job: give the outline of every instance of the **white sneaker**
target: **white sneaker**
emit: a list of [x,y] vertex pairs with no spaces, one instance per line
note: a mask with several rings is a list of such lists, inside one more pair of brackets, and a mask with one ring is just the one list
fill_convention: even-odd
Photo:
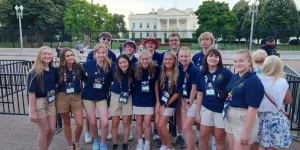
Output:
[[109,133],[106,139],[109,140],[113,139],[112,138],[112,135],[113,134]]
[[86,132],[85,135],[85,143],[89,144],[92,143],[93,139],[92,140],[92,136],[90,132]]
[[171,136],[172,142],[172,144],[176,144],[177,142],[177,137],[175,137]]
[[213,135],[211,138],[211,150],[216,150],[216,146],[215,137]]
[[130,132],[129,139],[127,140],[132,141],[133,140],[133,136],[131,130]]
[[145,146],[138,144],[136,146],[136,150],[143,150],[143,147]]
[[163,145],[162,145],[159,150],[167,150],[167,146]]
[[145,143],[144,148],[143,150],[150,150],[150,144],[146,144]]
[[196,131],[195,142],[198,144],[199,143],[200,135],[199,133],[198,135]]
[[153,139],[155,141],[160,138],[158,134],[157,129],[156,129],[152,131]]

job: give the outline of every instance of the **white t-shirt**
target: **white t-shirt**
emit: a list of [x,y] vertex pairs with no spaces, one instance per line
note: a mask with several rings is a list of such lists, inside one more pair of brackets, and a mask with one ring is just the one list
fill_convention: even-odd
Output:
[[268,76],[261,76],[260,78],[263,85],[265,91],[272,101],[276,103],[277,107],[277,109],[274,104],[271,103],[269,99],[265,96],[264,97],[257,111],[260,112],[264,112],[273,111],[277,112],[278,111],[282,108],[283,104],[283,101],[286,94],[287,90],[289,87],[288,83],[287,83],[286,79],[282,78],[278,78],[274,83],[274,77]]

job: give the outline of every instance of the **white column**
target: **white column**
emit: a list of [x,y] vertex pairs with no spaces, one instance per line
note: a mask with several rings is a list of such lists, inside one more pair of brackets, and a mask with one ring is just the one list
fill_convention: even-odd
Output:
[[177,19],[177,29],[179,29],[179,19]]
[[[157,29],[155,30],[160,31],[160,19],[158,19],[157,22]],[[158,36],[154,38],[160,37],[161,32],[160,34],[160,32],[156,32],[156,36]]]
[[189,35],[190,35],[190,31],[188,31],[189,27],[189,23],[187,18],[186,20],[186,28],[187,32],[186,33],[186,37],[184,38],[190,38]]
[[[167,31],[169,31],[169,19],[167,19]],[[169,35],[169,32],[167,32],[167,39]]]

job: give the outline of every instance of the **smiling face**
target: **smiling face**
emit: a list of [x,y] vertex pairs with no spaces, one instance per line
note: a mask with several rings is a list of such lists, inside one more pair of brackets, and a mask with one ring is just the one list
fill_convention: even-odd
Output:
[[142,54],[140,57],[140,61],[143,68],[146,69],[148,68],[151,62],[151,58],[146,54]]
[[185,66],[189,64],[190,62],[190,52],[186,50],[180,50],[178,54],[178,58],[182,65]]
[[169,38],[169,44],[171,48],[171,49],[175,50],[176,48],[177,50],[180,44],[180,41],[178,36],[173,36]]
[[127,43],[125,46],[125,51],[126,55],[133,55],[135,52],[134,45],[130,43]]
[[50,63],[52,59],[52,52],[49,48],[45,48],[45,50],[44,48],[41,55],[41,59],[43,63]]
[[148,41],[145,46],[147,50],[152,51],[154,51],[156,46],[154,42],[152,41]]
[[207,62],[209,66],[217,66],[220,60],[220,57],[212,53],[210,54],[209,54],[207,58]]
[[98,49],[100,50],[95,51],[95,57],[97,61],[104,61],[106,59],[107,53],[107,49],[103,47],[101,48]]
[[164,57],[164,58],[163,62],[165,67],[168,68],[173,68],[176,60],[175,59],[172,55],[173,54],[170,54],[166,53]]
[[251,64],[250,60],[246,53],[239,53],[235,55],[234,58],[234,66],[237,72],[239,73],[243,73],[247,72],[250,68]]
[[124,72],[126,72],[129,66],[129,62],[124,58],[120,58],[118,61],[118,65],[120,69]]
[[75,56],[73,52],[71,51],[66,51],[65,54],[65,60],[67,64],[73,64],[75,61]]
[[111,41],[111,39],[107,37],[101,37],[100,39],[99,37],[99,42],[102,44],[109,46]]

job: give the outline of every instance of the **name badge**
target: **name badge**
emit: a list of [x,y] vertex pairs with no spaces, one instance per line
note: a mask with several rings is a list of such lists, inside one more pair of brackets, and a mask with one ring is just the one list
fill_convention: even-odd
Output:
[[224,104],[223,111],[222,109],[222,114],[223,120],[225,118],[229,104],[229,100],[226,100]]
[[149,81],[142,81],[141,85],[142,87],[142,92],[148,92],[146,93],[150,92],[149,83]]
[[169,99],[170,95],[168,92],[164,91],[163,95],[162,96],[162,101],[165,103],[167,103]]
[[120,104],[121,103],[127,104],[128,98],[130,93],[128,92],[121,92],[119,100]]
[[209,96],[215,96],[215,91],[212,87],[211,83],[206,84],[208,85],[206,91],[206,95]]
[[65,83],[66,92],[67,94],[71,94],[75,92],[74,86],[74,82],[67,82],[69,83]]
[[185,84],[183,84],[183,96],[188,96],[187,89]]
[[53,90],[49,91],[48,90],[47,95],[48,103],[54,102],[55,100],[55,91]]
[[93,88],[98,89],[102,89],[103,85],[102,80],[100,78],[96,78],[98,79],[95,79],[95,81],[93,85]]

